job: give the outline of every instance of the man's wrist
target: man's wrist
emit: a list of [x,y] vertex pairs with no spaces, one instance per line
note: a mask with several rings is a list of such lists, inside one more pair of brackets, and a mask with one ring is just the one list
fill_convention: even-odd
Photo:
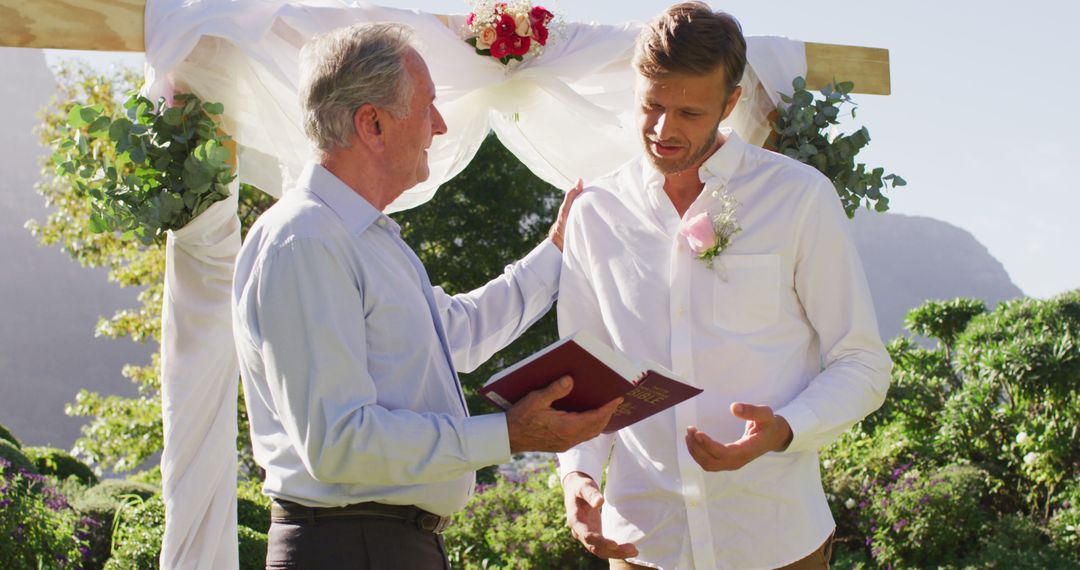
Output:
[[774,451],[781,452],[785,451],[790,445],[793,439],[794,435],[793,431],[786,419],[783,416],[777,415],[776,419],[781,428],[782,433],[784,434],[778,446]]

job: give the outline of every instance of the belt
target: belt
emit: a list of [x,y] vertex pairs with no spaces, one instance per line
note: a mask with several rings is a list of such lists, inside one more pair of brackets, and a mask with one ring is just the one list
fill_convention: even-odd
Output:
[[413,524],[422,531],[440,534],[450,525],[451,518],[437,515],[411,505],[390,505],[372,502],[361,503],[339,507],[309,507],[288,501],[274,499],[271,508],[271,520],[292,521],[305,520],[311,522],[321,519],[332,518],[386,518],[399,520]]

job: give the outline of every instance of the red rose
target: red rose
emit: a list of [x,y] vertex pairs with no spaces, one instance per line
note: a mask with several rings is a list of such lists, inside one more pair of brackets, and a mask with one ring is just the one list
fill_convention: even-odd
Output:
[[546,28],[554,17],[551,12],[541,6],[537,6],[532,8],[530,15],[533,27],[541,26]]
[[495,28],[500,38],[508,38],[515,35],[516,28],[516,24],[513,18],[507,14],[499,14],[495,21]]
[[510,54],[517,56],[523,56],[528,52],[531,45],[531,39],[528,37],[515,36],[510,41]]
[[495,59],[501,59],[511,54],[511,40],[508,38],[500,38],[492,44],[490,48],[491,54]]
[[475,19],[476,15],[475,13],[470,13],[467,18],[466,23],[466,25],[471,27],[472,26]]
[[539,43],[540,46],[545,46],[548,38],[548,29],[543,26],[534,24],[532,28],[532,39]]

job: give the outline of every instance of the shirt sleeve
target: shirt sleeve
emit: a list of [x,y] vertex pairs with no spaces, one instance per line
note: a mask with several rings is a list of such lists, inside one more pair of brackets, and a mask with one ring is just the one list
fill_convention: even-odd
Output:
[[[560,277],[558,306],[557,310],[559,334],[563,337],[584,330],[610,346],[612,342],[605,326],[597,296],[589,280],[588,247],[587,239],[578,210],[572,210],[567,225],[563,265]],[[589,475],[599,484],[614,443],[614,434],[601,434],[596,437],[557,455],[559,465],[558,472],[561,481],[569,472],[580,471]],[[580,199],[576,208],[583,208]],[[581,382],[587,379],[574,379]]]
[[558,290],[561,256],[559,249],[549,240],[545,240],[520,261],[506,267],[504,273],[481,287],[467,293],[448,295],[439,287],[433,287],[434,298],[446,333],[455,368],[460,371],[467,372],[474,370],[498,351],[518,337],[549,310]]
[[362,288],[322,241],[293,240],[265,259],[256,274],[256,342],[260,348],[276,416],[311,476],[320,482],[393,486],[453,480],[481,467],[506,461],[511,458],[504,414],[460,418],[445,414],[382,408],[377,402],[376,386],[368,371]]
[[833,441],[857,422],[878,408],[883,403],[890,381],[891,360],[880,338],[870,292],[859,256],[848,230],[849,223],[831,185],[823,180],[809,198],[799,226],[795,265],[795,287],[808,319],[819,336],[823,369],[796,398],[775,412],[787,420],[794,434],[788,451],[817,450]]

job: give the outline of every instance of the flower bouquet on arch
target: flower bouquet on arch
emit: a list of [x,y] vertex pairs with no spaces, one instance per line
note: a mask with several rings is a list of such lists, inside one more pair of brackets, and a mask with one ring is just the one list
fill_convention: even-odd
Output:
[[467,18],[465,32],[466,42],[473,46],[478,54],[495,58],[505,65],[512,60],[521,61],[527,56],[534,56],[539,54],[547,43],[551,29],[556,22],[556,15],[540,5],[532,6],[528,0],[516,0],[497,2],[490,0],[477,0]]

